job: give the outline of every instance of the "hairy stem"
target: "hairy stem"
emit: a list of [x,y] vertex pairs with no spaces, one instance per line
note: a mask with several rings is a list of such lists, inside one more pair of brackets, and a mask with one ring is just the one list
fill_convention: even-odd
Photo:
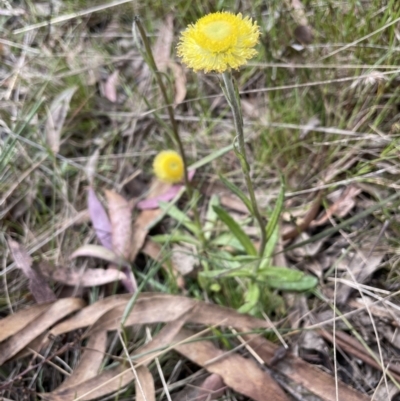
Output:
[[252,206],[254,216],[260,228],[260,235],[259,262],[255,267],[255,273],[256,273],[263,257],[266,244],[266,238],[265,225],[261,216],[256,199],[254,190],[250,174],[250,170],[246,155],[242,116],[241,111],[240,99],[235,88],[230,69],[222,73],[222,76],[226,91],[225,95],[231,108],[234,119],[234,121],[238,144],[237,153],[245,179],[246,185]]

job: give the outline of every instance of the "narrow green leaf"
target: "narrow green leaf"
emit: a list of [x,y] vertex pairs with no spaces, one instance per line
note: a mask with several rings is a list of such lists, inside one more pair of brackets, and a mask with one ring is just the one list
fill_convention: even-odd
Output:
[[208,155],[202,159],[189,166],[188,170],[193,170],[201,167],[205,165],[222,156],[233,149],[233,145],[229,145],[216,151]]
[[267,285],[272,288],[280,290],[299,291],[304,291],[309,290],[313,288],[317,285],[318,281],[316,277],[309,275],[297,270],[291,269],[284,267],[267,267],[258,271],[258,278],[264,277]]
[[246,194],[238,187],[234,184],[229,181],[221,175],[219,175],[219,177],[223,184],[233,193],[242,201],[252,215],[253,215],[253,208],[251,202],[248,198]]
[[194,222],[191,221],[189,217],[175,206],[170,204],[170,203],[160,201],[159,204],[160,208],[168,214],[166,215],[168,215],[179,222],[178,223],[182,225],[194,234],[197,235],[198,231],[196,226]]
[[249,286],[245,295],[245,302],[238,310],[239,313],[247,313],[251,311],[257,304],[259,300],[260,296],[260,289],[258,284],[254,282],[250,282]]
[[245,249],[248,254],[251,255],[256,256],[257,252],[255,248],[253,243],[249,237],[238,224],[225,210],[218,206],[214,206],[214,209],[218,216],[231,231],[234,236],[239,240]]
[[285,191],[285,183],[283,178],[281,175],[281,185],[279,194],[276,202],[275,207],[269,219],[268,223],[266,227],[266,232],[267,242],[269,239],[275,230],[275,229],[278,224],[279,220],[283,207]]
[[169,234],[163,234],[151,236],[151,239],[155,242],[161,244],[174,243],[183,242],[195,245],[199,245],[199,242],[192,236],[188,235],[181,231],[175,231]]
[[275,228],[268,239],[260,265],[259,269],[265,268],[271,265],[271,261],[274,250],[279,239],[279,226],[275,224]]
[[207,241],[210,240],[215,224],[217,220],[218,216],[215,211],[214,212],[213,206],[219,206],[219,199],[218,195],[212,195],[211,197],[208,206],[206,217],[206,221],[204,225],[204,237]]

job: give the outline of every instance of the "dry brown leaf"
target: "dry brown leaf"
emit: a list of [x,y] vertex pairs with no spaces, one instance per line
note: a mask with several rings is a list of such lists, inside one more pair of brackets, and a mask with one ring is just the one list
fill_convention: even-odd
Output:
[[114,191],[106,190],[105,193],[108,205],[108,211],[111,223],[112,233],[112,248],[115,254],[124,258],[127,259],[129,255],[129,250],[132,231],[131,230],[131,218],[132,212],[128,201],[126,200],[120,195]]
[[31,322],[15,334],[4,341],[0,345],[0,365],[2,364],[20,351],[27,345],[44,332],[50,327],[54,325],[55,323],[71,313],[84,307],[85,303],[83,300],[76,298],[67,298],[58,300],[48,307],[48,309],[38,316],[38,318]]
[[195,266],[198,262],[198,258],[193,255],[193,251],[181,245],[174,245],[172,248],[172,254],[171,259],[174,267],[182,276],[186,275],[190,273],[194,270]]
[[[275,381],[265,372],[261,370],[253,360],[247,359],[235,353],[227,353],[215,347],[211,341],[197,341],[175,346],[175,350],[198,365],[203,367],[212,373],[218,374],[223,380],[226,385],[236,391],[249,397],[254,400],[259,401],[271,400],[278,401],[287,401],[289,400],[283,391]],[[183,328],[174,340],[181,342],[195,334],[192,332]]]
[[[286,376],[288,378],[309,391],[319,397],[324,401],[336,401],[335,378],[301,359],[293,355],[289,354],[284,358],[274,365],[274,369]],[[275,356],[279,346],[257,335],[244,335],[245,340],[249,341],[249,344],[268,366]],[[339,396],[339,400],[354,401],[369,401],[370,398],[338,380]],[[242,331],[248,331],[243,326]]]
[[175,106],[180,103],[185,99],[187,91],[186,82],[187,82],[185,73],[184,72],[183,68],[179,65],[172,61],[169,64],[170,67],[174,76],[175,85],[175,89],[174,106]]
[[112,309],[119,305],[124,304],[131,298],[131,295],[124,294],[126,295],[116,295],[105,298],[98,301],[82,309],[77,313],[68,319],[54,327],[51,331],[51,334],[55,336],[78,329],[84,327],[92,325],[102,316]]
[[[151,210],[145,210],[141,211],[139,215],[135,221],[132,228],[132,237],[130,247],[130,254],[129,259],[132,263],[135,260],[138,253],[142,248],[145,242],[147,235],[149,231],[149,226],[155,219],[159,217],[162,212],[160,209],[155,209]],[[163,183],[157,180],[153,181],[152,186],[146,199],[154,198],[166,192],[171,186],[170,184]]]
[[[380,266],[382,261],[386,254],[386,251],[373,252],[371,255],[371,250],[379,239],[376,237],[374,238],[369,238],[368,243],[364,242],[362,248],[357,249],[357,253],[349,252],[340,262],[338,268],[348,270],[343,279],[347,280],[355,285],[353,278],[359,283],[364,283]],[[350,294],[354,289],[350,286],[340,282],[337,287],[337,303],[342,304],[346,303]]]
[[51,104],[47,114],[47,120],[45,130],[48,144],[51,150],[55,153],[59,153],[61,131],[63,127],[65,120],[66,116],[68,112],[71,99],[75,92],[78,87],[72,87],[65,90],[55,98]]
[[343,218],[353,209],[356,203],[355,198],[361,193],[361,189],[355,186],[351,185],[345,189],[339,199],[331,205],[324,215],[316,221],[312,222],[311,226],[314,227],[326,224],[333,215]]
[[22,245],[13,240],[9,239],[8,244],[11,251],[12,256],[17,267],[22,270],[22,271],[29,281],[29,289],[37,303],[42,303],[51,302],[57,300],[55,295],[42,275],[37,271],[32,268],[32,259]]
[[[173,321],[185,313],[192,311],[187,318],[188,322],[206,325],[211,325],[231,326],[244,325],[253,329],[262,327],[266,328],[270,328],[269,324],[263,320],[257,319],[247,315],[241,314],[232,309],[195,300],[185,297],[154,293],[141,293],[132,311],[125,322],[126,327],[136,324],[148,324],[162,322],[169,322]],[[116,330],[120,327],[120,323],[125,310],[126,305],[121,304],[108,312],[93,326],[92,331],[103,330]]]
[[154,380],[152,375],[149,369],[145,366],[141,366],[136,369],[137,376],[137,380],[135,381],[136,395],[136,401],[155,401],[155,389]]
[[40,263],[40,270],[44,276],[58,282],[71,286],[78,286],[87,287],[98,286],[121,280],[126,279],[126,275],[122,271],[111,269],[104,269],[98,268],[94,269],[88,268],[84,270],[70,267],[70,268],[61,266],[53,267],[46,263]]
[[216,374],[212,374],[202,381],[203,380],[197,380],[194,382],[189,383],[190,386],[187,385],[183,390],[178,393],[174,395],[173,401],[186,401],[190,400],[201,401],[210,401],[219,398],[223,396],[224,392],[227,387],[220,376]]
[[[191,322],[206,325],[220,325],[238,327],[244,326],[252,328],[271,328],[270,324],[263,320],[239,313],[232,309],[192,299],[187,297],[156,293],[141,293],[138,298],[126,322],[126,326],[137,324],[146,324],[172,321],[188,311],[192,311],[186,320]],[[121,320],[127,304],[132,297],[129,293],[106,298],[86,307],[68,319],[53,328],[51,332],[54,336],[89,326],[93,326],[90,332],[108,330],[119,330]]]
[[98,332],[90,337],[82,354],[78,364],[73,370],[72,374],[66,378],[60,386],[55,390],[58,392],[64,389],[76,386],[78,384],[97,376],[103,360],[106,351],[107,339],[107,332]]
[[168,66],[170,59],[171,48],[174,36],[173,31],[173,14],[168,14],[160,28],[157,39],[155,43],[153,48],[154,60],[159,71],[165,72]]
[[92,257],[102,259],[112,263],[118,266],[125,266],[130,267],[129,263],[128,263],[122,258],[112,251],[102,246],[95,245],[89,244],[85,244],[73,252],[70,256],[71,259],[79,257]]
[[52,305],[50,304],[43,304],[39,305],[33,305],[25,309],[21,310],[16,313],[10,315],[0,320],[1,329],[0,332],[0,342],[4,341],[7,338],[15,334],[21,330],[33,321],[34,321]]
[[110,220],[108,215],[105,209],[96,194],[92,187],[89,187],[88,192],[88,197],[87,202],[88,206],[88,210],[92,224],[94,230],[98,239],[103,247],[112,250],[112,235],[111,233],[112,229]]
[[285,232],[282,236],[283,240],[289,240],[294,238],[298,236],[302,232],[308,228],[317,215],[321,204],[322,192],[319,192],[314,202],[302,221],[301,221],[294,227]]

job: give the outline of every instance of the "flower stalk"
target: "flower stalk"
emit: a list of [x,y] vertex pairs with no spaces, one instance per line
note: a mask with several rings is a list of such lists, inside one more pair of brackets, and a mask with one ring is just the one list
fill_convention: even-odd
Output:
[[[139,17],[135,15],[134,22],[137,27],[145,48],[145,51],[147,55],[147,62],[154,76],[161,91],[162,96],[167,108],[168,113],[172,128],[173,138],[177,146],[183,162],[183,176],[186,189],[189,199],[193,200],[195,197],[194,191],[188,176],[188,165],[183,145],[179,135],[178,126],[174,115],[174,111],[166,90],[163,80],[155,62],[151,47],[144,29]],[[197,226],[201,242],[205,245],[205,239],[202,231],[202,227],[197,207],[192,207],[195,223]]]
[[264,254],[266,243],[266,236],[265,225],[259,210],[255,195],[254,189],[251,178],[249,164],[247,160],[243,128],[243,122],[241,110],[240,99],[237,88],[233,81],[231,70],[227,70],[222,73],[223,82],[225,88],[224,93],[232,111],[236,133],[235,143],[237,138],[238,147],[235,146],[235,152],[240,162],[250,200],[251,202],[253,214],[260,228],[260,246],[258,252],[259,258],[259,262],[255,265],[255,269],[254,273],[256,274]]

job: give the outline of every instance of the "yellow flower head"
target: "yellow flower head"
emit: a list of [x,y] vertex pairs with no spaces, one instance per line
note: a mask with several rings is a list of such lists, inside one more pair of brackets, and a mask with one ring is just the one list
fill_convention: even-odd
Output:
[[165,150],[158,153],[153,162],[153,166],[154,172],[158,179],[164,182],[171,183],[176,183],[182,180],[184,175],[184,166],[182,158],[178,153],[172,150]]
[[182,57],[182,61],[189,67],[196,71],[203,70],[206,72],[214,71],[221,73],[230,68],[236,69],[247,63],[247,61],[258,53],[253,47],[258,43],[260,32],[258,25],[248,17],[243,18],[241,13],[235,15],[228,12],[215,12],[207,15],[199,19],[195,24],[189,25],[187,29],[183,32],[178,47],[178,56]]

